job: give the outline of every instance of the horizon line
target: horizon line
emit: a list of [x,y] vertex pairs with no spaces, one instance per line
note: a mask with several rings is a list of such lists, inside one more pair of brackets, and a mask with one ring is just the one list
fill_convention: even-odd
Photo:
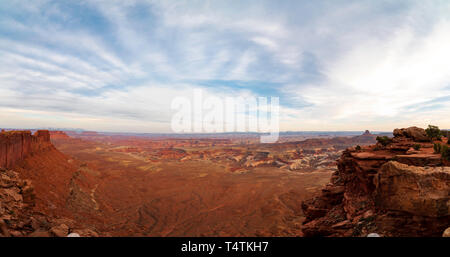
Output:
[[[226,134],[267,134],[270,132],[258,132],[254,131],[240,132],[237,131],[233,132],[191,132],[187,133],[171,132],[137,132],[127,131],[123,132],[113,131],[89,130],[84,129],[80,128],[0,128],[6,130],[40,130],[57,131],[61,131],[66,132],[64,131],[78,132],[76,131],[85,132],[91,132],[113,134],[161,134],[184,135],[203,135]],[[289,130],[284,131],[279,131],[280,135],[282,133],[359,133],[363,133],[367,130],[296,130],[297,131]],[[368,130],[371,133],[390,133],[393,131],[373,130]],[[446,130],[445,128],[440,130]]]

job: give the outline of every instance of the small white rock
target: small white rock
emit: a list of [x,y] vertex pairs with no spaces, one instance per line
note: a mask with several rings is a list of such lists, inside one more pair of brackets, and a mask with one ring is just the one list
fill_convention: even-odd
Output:
[[77,233],[71,233],[66,237],[79,237],[81,236]]
[[448,228],[444,231],[442,236],[445,237],[450,237],[450,227]]
[[380,237],[380,235],[376,233],[371,233],[366,236],[368,237]]

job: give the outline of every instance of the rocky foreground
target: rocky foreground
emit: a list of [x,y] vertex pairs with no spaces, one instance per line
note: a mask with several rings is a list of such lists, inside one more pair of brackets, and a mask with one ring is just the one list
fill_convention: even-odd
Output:
[[333,174],[330,182],[322,191],[321,196],[302,202],[302,208],[306,218],[304,223],[303,232],[305,236],[366,236],[371,233],[376,233],[381,236],[441,236],[450,225],[450,171],[449,162],[433,149],[434,143],[446,145],[448,139],[431,142],[423,129],[413,127],[406,129],[398,129],[394,131],[394,138],[383,144],[379,142],[375,145],[363,147],[353,147],[346,150],[338,161],[338,170]]
[[[65,177],[72,177],[72,170],[68,169],[68,159],[51,144],[49,132],[41,130],[32,135],[30,131],[0,132],[0,237],[7,236],[20,237],[24,236],[39,237],[47,237],[51,236],[64,237],[72,233],[83,236],[99,236],[95,231],[78,226],[69,214],[59,211],[66,204],[65,197],[69,193],[69,189],[64,182]],[[36,188],[32,181],[37,179],[42,180]],[[60,169],[54,165],[59,163],[63,164]],[[41,197],[40,199],[36,197],[36,190]],[[42,202],[41,198],[46,198],[47,202]],[[33,168],[28,167],[31,163]],[[53,215],[58,211],[58,215]]]

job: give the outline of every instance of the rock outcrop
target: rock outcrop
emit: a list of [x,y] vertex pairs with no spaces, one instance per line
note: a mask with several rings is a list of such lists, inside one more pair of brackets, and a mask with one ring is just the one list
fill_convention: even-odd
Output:
[[34,189],[30,181],[20,179],[18,173],[11,170],[0,168],[0,235],[7,236],[17,236],[22,235],[32,228],[27,228],[27,219],[23,218],[31,216],[31,210],[34,205]]
[[[25,236],[36,237],[66,237],[69,233],[76,230],[75,221],[66,218],[60,219],[54,218],[37,211],[34,209],[36,202],[35,200],[36,194],[31,180],[21,179],[18,172],[11,170],[0,168],[0,237],[21,237]],[[80,235],[85,236],[96,236],[95,232],[89,234],[90,230],[83,229]]]
[[50,135],[49,131],[39,130],[34,135],[29,131],[12,131],[0,133],[0,236],[22,237],[23,236],[40,237],[55,236],[59,237],[66,236],[71,232],[76,232],[82,236],[94,236],[98,234],[73,220],[76,216],[66,206],[70,191],[68,185],[77,167],[71,163],[67,157],[56,149],[50,141]]
[[422,142],[426,142],[430,141],[424,129],[416,127],[410,127],[408,128],[396,129],[393,131],[394,137],[404,137],[412,139],[413,141]]
[[429,167],[426,168],[407,165],[392,161],[383,165],[375,178],[375,201],[379,207],[386,210],[406,212],[418,216],[443,217],[450,214],[450,167],[437,167],[433,168]]
[[5,168],[11,168],[19,161],[34,153],[39,152],[45,151],[53,147],[50,141],[50,136],[49,131],[39,130],[34,135],[29,131],[18,131],[0,132],[0,167]]
[[[397,129],[393,132],[395,136],[390,144],[384,147],[379,145],[364,147],[360,150],[350,148],[344,151],[338,162],[338,170],[333,174],[330,182],[318,197],[303,202],[302,206],[306,219],[304,223],[303,232],[305,236],[366,236],[371,233],[376,233],[382,236],[441,236],[443,232],[450,224],[450,169],[438,154],[433,154],[432,143],[429,139],[425,140],[422,129],[413,127],[406,129]],[[420,150],[410,151],[412,146],[420,144]]]

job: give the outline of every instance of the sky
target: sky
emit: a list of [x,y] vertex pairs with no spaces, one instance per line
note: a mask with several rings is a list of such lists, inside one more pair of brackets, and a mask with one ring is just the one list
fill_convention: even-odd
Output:
[[280,109],[280,131],[391,130],[398,127],[437,125],[443,128],[450,128],[450,1],[370,1],[303,1],[299,0],[259,1],[246,0],[232,1],[174,1],[115,0],[95,1],[0,0],[0,128],[80,128],[88,130],[119,132],[171,132],[170,123],[175,111],[171,109],[171,101],[177,96],[191,96],[194,89],[200,89],[207,95],[223,98],[240,96],[265,97],[279,97]]

